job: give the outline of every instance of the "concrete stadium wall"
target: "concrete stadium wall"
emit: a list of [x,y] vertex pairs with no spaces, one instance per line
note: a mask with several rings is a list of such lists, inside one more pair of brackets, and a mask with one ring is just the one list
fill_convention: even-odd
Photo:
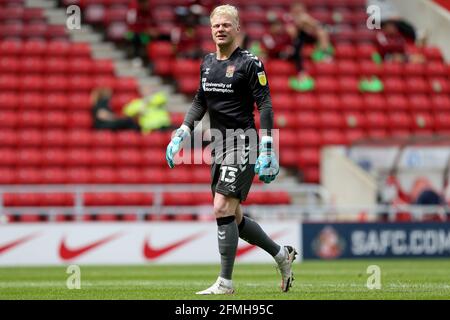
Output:
[[346,207],[342,213],[353,215],[359,212],[358,210],[353,211],[348,207],[357,206],[367,207],[376,205],[376,196],[377,188],[375,178],[366,172],[346,157],[345,150],[341,147],[327,147],[322,149],[321,158],[321,180],[323,185],[330,193],[334,205]]

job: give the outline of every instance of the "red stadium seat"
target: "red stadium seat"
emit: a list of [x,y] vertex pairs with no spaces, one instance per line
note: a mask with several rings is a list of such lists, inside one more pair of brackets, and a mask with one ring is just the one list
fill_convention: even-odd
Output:
[[69,104],[67,95],[59,93],[53,93],[46,96],[45,107],[46,109],[55,110],[65,110],[67,109],[67,105]]
[[122,167],[117,170],[117,183],[134,184],[141,183],[142,181],[140,170],[136,168],[132,167]]
[[45,116],[45,126],[48,128],[56,129],[57,128],[65,128],[68,124],[70,120],[68,116],[65,112],[57,111],[49,111]]
[[74,92],[66,96],[67,100],[66,108],[72,110],[90,110],[91,108],[91,101],[89,93],[76,93]]
[[366,123],[368,128],[372,130],[374,129],[378,129],[385,128],[388,126],[388,119],[385,113],[381,112],[368,112],[366,116]]
[[446,95],[435,95],[431,97],[431,104],[433,108],[435,111],[439,111],[450,110],[450,97],[449,97]]
[[143,158],[140,150],[131,148],[122,148],[117,151],[117,162],[119,166],[139,166],[143,163]]
[[90,57],[91,53],[90,45],[87,43],[77,42],[73,42],[75,43],[71,43],[71,47],[69,52],[68,53],[70,56],[75,57]]
[[19,78],[13,75],[9,75],[3,74],[5,75],[0,75],[0,91],[15,91],[19,89],[19,83],[20,85]]
[[408,92],[421,93],[427,93],[429,90],[429,85],[426,80],[422,77],[410,77],[406,79],[406,89]]
[[349,143],[353,143],[358,141],[366,137],[366,134],[364,130],[356,129],[354,130],[347,130],[345,133],[346,139],[348,142]]
[[201,184],[210,183],[211,179],[210,175],[210,171],[209,168],[196,168],[192,170],[192,183],[196,183]]
[[141,171],[141,178],[143,183],[158,184],[168,183],[168,178],[164,171],[158,168],[157,169],[151,168],[146,168]]
[[341,59],[353,59],[355,58],[357,53],[356,52],[355,48],[352,44],[344,43],[339,43],[341,44],[336,44],[335,49],[335,54],[336,58]]
[[142,164],[146,166],[164,166],[166,165],[166,161],[164,155],[164,151],[163,151],[159,149],[151,148],[153,149],[144,149],[142,152]]
[[92,141],[92,145],[94,148],[105,147],[103,148],[114,147],[116,144],[116,134],[111,131],[103,130],[99,131],[97,131],[93,133],[92,133],[91,137]]
[[409,105],[412,111],[416,112],[417,111],[429,111],[432,104],[429,98],[424,94],[411,94],[413,95],[409,95],[408,99],[409,101]]
[[100,60],[95,60],[95,62],[91,61],[92,72],[96,74],[112,75],[115,71],[113,61],[109,59],[98,59]]
[[320,152],[318,148],[306,148],[300,150],[298,156],[298,162],[301,167],[310,166],[316,166],[319,164],[320,160]]
[[295,147],[297,144],[298,138],[297,131],[295,130],[286,130],[286,129],[280,131],[280,148],[282,149],[291,147]]
[[116,134],[116,142],[117,146],[122,147],[136,147],[140,146],[141,142],[141,135],[139,132],[128,130],[124,131],[121,131]]
[[70,148],[67,153],[67,157],[66,161],[68,165],[73,166],[88,166],[92,164],[92,162],[93,154],[88,150],[90,149],[82,148]]
[[53,148],[51,149],[45,149],[41,151],[42,153],[42,160],[46,165],[55,166],[62,166],[66,165],[67,161],[67,152],[63,149],[57,149]]
[[68,73],[69,71],[71,75],[83,75],[92,73],[96,73],[94,71],[95,67],[96,69],[97,61],[94,64],[94,61],[93,61],[88,58],[72,58],[74,59],[70,59],[70,63],[68,63]]
[[339,110],[340,105],[340,101],[337,95],[333,94],[322,94],[324,95],[320,95],[318,99],[319,103],[320,109],[325,110]]
[[317,128],[319,125],[319,117],[318,113],[310,111],[301,111],[296,113],[297,115],[297,120],[298,128],[302,129],[307,128]]
[[389,94],[395,93],[393,94],[403,93],[407,90],[405,84],[401,78],[397,77],[388,77],[383,80],[384,88],[385,92]]
[[336,129],[343,128],[345,124],[341,113],[337,112],[324,112],[319,115],[319,124],[322,129]]
[[449,130],[450,128],[450,113],[446,112],[448,113],[436,113],[434,116],[434,124],[436,128],[436,130],[440,131]]
[[0,110],[6,110],[10,109],[11,110],[16,108],[19,104],[19,96],[11,92],[0,92]]
[[297,128],[298,126],[297,118],[296,113],[284,112],[276,112],[274,116],[274,124],[275,128],[291,128],[289,129]]
[[66,176],[66,170],[62,168],[56,167],[54,168],[46,168],[42,170],[42,183],[47,184],[62,184],[66,182],[67,181]]
[[46,54],[47,48],[47,42],[42,40],[29,40],[23,43],[23,45],[21,55],[26,56],[24,57],[39,56],[43,56]]
[[19,71],[20,65],[19,60],[13,57],[3,57],[1,58],[0,59],[0,73],[2,74],[11,73],[15,73]]
[[19,168],[17,171],[16,181],[20,184],[38,184],[42,183],[42,178],[41,171],[40,169],[26,168]]
[[15,130],[11,129],[10,128],[6,129],[2,126],[0,128],[0,140],[2,144],[2,147],[16,147],[18,143],[19,139],[19,137]]
[[271,75],[275,76],[279,75],[282,76],[288,76],[292,75],[296,73],[295,66],[291,63],[287,61],[283,60],[271,59],[273,60],[269,60],[265,65],[265,68],[270,80]]
[[65,147],[67,144],[68,140],[67,135],[65,130],[59,129],[47,129],[43,134],[42,141],[42,145],[45,147]]
[[82,167],[74,167],[72,168],[68,168],[67,171],[66,178],[67,183],[78,184],[85,184],[93,182],[92,181],[91,175],[92,177],[92,170]]
[[351,111],[356,110],[360,110],[364,108],[362,107],[365,107],[363,100],[359,94],[342,94],[340,98],[341,98],[341,103],[342,109]]
[[[312,73],[311,71],[311,74],[319,76],[334,76],[339,72],[338,68],[335,63],[331,63],[323,62],[322,63],[318,63],[314,64],[314,69]],[[290,73],[292,74],[296,73],[294,72],[295,73]]]
[[72,146],[73,147],[86,147],[92,145],[91,132],[87,130],[71,130],[68,135],[67,137],[68,141],[68,144]]
[[361,129],[366,128],[366,119],[364,115],[362,113],[358,112],[346,112],[344,115],[344,120],[346,128],[354,130],[355,129]]
[[434,130],[434,120],[431,114],[429,113],[423,112],[419,112],[421,113],[417,113],[412,117],[414,117],[413,126],[413,131],[418,132],[423,132],[431,130]]
[[17,151],[16,153],[15,149],[9,148],[2,148],[4,147],[0,148],[0,167],[17,165],[16,164],[17,160]]
[[64,57],[68,56],[72,48],[70,42],[66,41],[52,40],[54,41],[49,41],[47,47],[47,55],[53,57]]
[[148,45],[147,50],[148,55],[151,60],[161,59],[162,57],[169,58],[175,58],[173,45],[171,42],[167,41],[153,41]]
[[17,173],[17,171],[14,171],[9,168],[6,168],[0,167],[0,184],[6,185],[9,184],[14,184],[18,182]]
[[44,65],[45,69],[44,69],[46,73],[50,75],[59,74],[63,74],[67,72],[68,72],[69,62],[70,61],[60,57],[55,57],[57,58],[50,58],[45,60]]
[[339,75],[346,76],[354,76],[358,74],[359,72],[359,67],[354,61],[350,60],[342,60],[337,62],[337,70]]
[[70,116],[69,122],[68,123],[68,127],[71,128],[75,129],[76,128],[81,130],[82,129],[87,129],[85,130],[92,128],[93,123],[91,114],[89,112],[83,111],[81,112],[73,112]]
[[92,172],[92,182],[98,184],[105,184],[116,183],[117,181],[117,172],[115,169],[108,167],[96,167]]
[[389,62],[384,62],[383,65],[383,71],[384,75],[391,77],[395,77],[402,76],[403,72],[403,64],[399,63]]
[[110,148],[106,148],[102,146],[100,146],[92,150],[90,157],[91,162],[93,166],[113,166],[117,164],[118,162],[118,158],[114,149]]
[[319,93],[317,94],[328,93],[333,93],[338,91],[339,87],[338,88],[338,83],[336,79],[332,77],[328,77],[320,76],[316,78],[315,83],[315,90]]
[[405,77],[409,78],[410,77],[419,77],[424,75],[425,71],[425,66],[421,64],[415,63],[406,63],[403,68],[403,72],[405,76]]
[[182,93],[190,95],[194,94],[197,90],[199,86],[198,79],[198,77],[192,76],[188,77],[185,77],[177,79],[178,90]]
[[41,131],[33,129],[23,129],[25,130],[21,130],[18,134],[18,140],[17,142],[20,147],[30,146],[35,147],[40,147],[42,143],[43,139],[43,136]]
[[347,139],[345,134],[340,130],[325,130],[321,132],[321,139],[322,145],[346,145],[347,143]]
[[302,93],[298,93],[294,95],[294,102],[295,110],[315,110],[318,108],[319,104],[316,95],[313,95],[309,93],[304,94]]
[[42,89],[46,90],[47,92],[51,92],[66,91],[69,87],[69,82],[67,78],[63,76],[48,76],[43,83],[43,85]]
[[194,205],[195,201],[194,200],[194,196],[191,194],[179,192],[175,193],[169,193],[167,192],[163,194],[163,204],[169,206],[173,206],[186,205],[184,206]]
[[407,110],[409,109],[409,105],[408,101],[404,95],[398,94],[394,94],[392,95],[387,95],[386,97],[386,101],[387,109],[393,111],[402,111]]
[[0,42],[0,56],[5,57],[5,56],[16,57],[22,54],[23,44],[23,42],[17,39],[5,39],[1,41]]
[[388,123],[391,129],[408,129],[412,127],[413,123],[413,122],[411,118],[407,113],[403,112],[394,112],[389,115],[389,119]]
[[272,96],[272,101],[273,107],[275,110],[290,111],[295,111],[296,109],[295,103],[293,98],[291,94],[285,93],[274,93]]
[[359,82],[357,78],[356,77],[346,76],[340,76],[338,79],[338,90],[342,92],[343,93],[357,93],[359,89],[358,86],[359,86]]
[[12,111],[0,111],[0,126],[4,128],[14,128],[18,125],[19,125],[20,120],[21,120],[19,116],[16,112]]
[[320,145],[321,143],[321,137],[319,131],[315,130],[308,129],[304,130],[299,130],[298,133],[298,145],[301,146],[312,147],[316,147]]

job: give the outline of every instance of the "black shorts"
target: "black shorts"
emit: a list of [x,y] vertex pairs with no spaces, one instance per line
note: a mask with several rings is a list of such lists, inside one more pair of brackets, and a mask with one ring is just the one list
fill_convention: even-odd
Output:
[[215,192],[238,199],[242,202],[246,200],[248,194],[252,184],[255,174],[254,170],[255,166],[255,162],[257,155],[257,146],[246,143],[244,145],[236,146],[233,148],[225,150],[221,155],[212,155],[213,162],[211,166],[211,189],[214,197]]

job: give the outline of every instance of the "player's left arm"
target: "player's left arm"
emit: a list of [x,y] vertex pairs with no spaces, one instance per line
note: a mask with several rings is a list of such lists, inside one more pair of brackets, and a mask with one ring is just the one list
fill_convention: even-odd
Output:
[[273,113],[269,85],[263,63],[256,57],[252,57],[252,61],[250,61],[248,66],[249,86],[259,111],[261,128],[267,132],[261,138],[259,149],[259,155],[255,167],[255,171],[258,175],[260,180],[266,183],[269,183],[274,180],[279,172],[279,166],[277,158],[273,148],[273,140],[272,136],[273,122]]

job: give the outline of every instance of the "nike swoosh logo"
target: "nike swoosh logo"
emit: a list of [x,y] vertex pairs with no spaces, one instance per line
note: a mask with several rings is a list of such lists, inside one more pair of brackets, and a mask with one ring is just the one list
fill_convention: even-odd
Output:
[[172,251],[202,236],[205,233],[202,231],[184,238],[180,240],[173,242],[162,247],[157,248],[151,245],[148,236],[146,237],[143,250],[144,256],[147,260],[154,260],[162,256],[167,254]]
[[[240,257],[248,253],[256,248],[257,248],[257,246],[249,244],[248,244],[237,248],[236,254],[236,258]],[[271,239],[275,239],[278,238],[287,232],[287,230],[282,230],[280,231],[275,233],[270,236]]]
[[1,246],[0,247],[0,254],[2,254],[9,250],[26,242],[38,236],[38,235],[36,232],[35,234],[31,234],[17,239]]
[[64,236],[63,240],[62,238],[59,249],[59,253],[60,257],[64,260],[70,260],[80,256],[95,248],[105,244],[111,241],[120,236],[120,233],[116,233],[111,235],[81,247],[73,248],[68,248],[66,244],[66,240]]

